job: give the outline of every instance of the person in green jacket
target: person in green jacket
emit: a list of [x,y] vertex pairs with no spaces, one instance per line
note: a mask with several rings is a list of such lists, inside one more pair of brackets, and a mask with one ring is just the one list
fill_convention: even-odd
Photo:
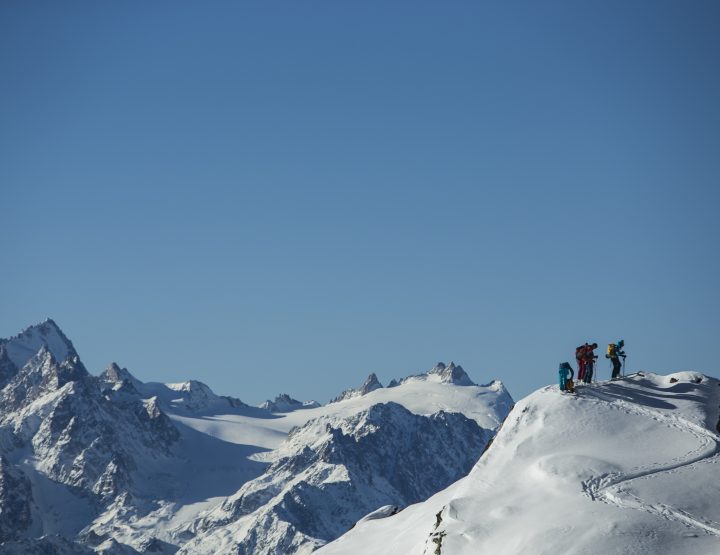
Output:
[[625,359],[626,355],[623,349],[624,345],[624,340],[620,339],[616,344],[612,343],[608,345],[608,350],[605,356],[611,360],[613,368],[611,379],[615,380],[619,378],[622,365],[620,358]]

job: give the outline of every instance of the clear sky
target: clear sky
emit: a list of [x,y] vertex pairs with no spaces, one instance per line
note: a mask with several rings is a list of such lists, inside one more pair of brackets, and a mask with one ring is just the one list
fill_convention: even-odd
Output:
[[[717,376],[720,326],[720,5],[717,1],[487,2],[33,2],[12,0],[0,3],[0,338],[50,316],[72,339],[91,373],[116,360],[144,381],[202,380],[218,391],[254,404],[282,392],[323,402],[375,371],[382,381],[426,370],[439,360],[461,363],[477,383],[500,377],[517,399],[555,379],[558,362],[573,359],[576,344],[626,339],[629,368],[660,371],[697,369]],[[600,377],[610,375],[603,357]]]

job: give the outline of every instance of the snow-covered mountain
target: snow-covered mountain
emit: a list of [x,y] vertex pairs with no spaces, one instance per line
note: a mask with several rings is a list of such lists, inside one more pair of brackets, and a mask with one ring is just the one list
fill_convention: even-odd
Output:
[[279,458],[258,478],[247,483],[234,495],[194,524],[193,531],[200,534],[182,549],[180,553],[251,553],[259,555],[282,553],[308,553],[324,543],[341,535],[366,514],[386,505],[401,507],[424,499],[455,481],[469,471],[492,436],[494,431],[480,428],[476,422],[458,413],[439,412],[429,416],[416,415],[395,402],[374,405],[350,417],[340,418],[329,415],[311,420],[293,431],[278,451]]
[[668,376],[640,373],[619,381],[578,386],[578,395],[561,394],[556,385],[544,388],[517,403],[493,442],[468,476],[423,502],[390,516],[363,521],[342,537],[317,551],[320,555],[381,553],[406,554],[453,554],[501,553],[505,555],[534,553],[603,554],[614,553],[692,555],[720,553],[720,423],[719,419],[720,381],[694,372],[684,372]]
[[500,381],[476,387],[463,372],[426,372],[383,389],[375,377],[357,392],[323,407],[314,402],[301,403],[284,394],[261,407],[251,407],[234,398],[216,395],[207,385],[195,380],[172,384],[145,383],[114,362],[97,377],[88,373],[71,343],[51,319],[0,342],[0,551],[16,553],[120,553],[231,552],[284,553],[291,549],[309,551],[338,536],[366,513],[384,514],[383,504],[400,508],[428,497],[467,473],[514,403]]
[[274,401],[268,400],[261,404],[260,407],[271,412],[279,413],[290,412],[296,410],[312,408],[317,408],[321,405],[315,400],[302,402],[295,399],[285,393],[283,393],[275,397]]

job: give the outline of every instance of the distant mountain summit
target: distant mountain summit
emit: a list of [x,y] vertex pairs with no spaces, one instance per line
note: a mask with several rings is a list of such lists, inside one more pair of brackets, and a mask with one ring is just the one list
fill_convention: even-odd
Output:
[[462,367],[459,365],[455,365],[452,361],[446,366],[444,363],[440,362],[432,369],[427,373],[428,377],[437,376],[442,383],[449,383],[462,386],[469,386],[476,385],[469,377]]
[[0,339],[0,387],[4,386],[24,365],[42,349],[51,355],[54,360],[61,363],[71,358],[79,358],[72,344],[53,320],[48,318],[42,323],[26,328],[19,334],[8,339]]
[[332,403],[338,402],[356,397],[362,396],[383,387],[375,373],[371,373],[359,388],[348,389],[344,391],[337,397],[329,401]]
[[290,412],[303,409],[316,408],[321,405],[315,401],[309,401],[301,402],[291,397],[290,395],[284,393],[275,397],[274,401],[268,400],[261,404],[260,408],[273,412],[282,413]]
[[455,365],[452,361],[447,365],[442,362],[438,362],[434,367],[425,373],[413,375],[399,379],[394,379],[389,383],[388,387],[394,387],[403,383],[414,380],[425,380],[451,384],[461,386],[470,386],[477,385],[472,381],[464,370],[460,365]]

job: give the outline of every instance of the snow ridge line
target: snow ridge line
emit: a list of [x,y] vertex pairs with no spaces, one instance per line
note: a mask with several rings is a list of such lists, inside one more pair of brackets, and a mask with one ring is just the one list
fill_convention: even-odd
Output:
[[[720,438],[717,434],[681,417],[671,417],[655,410],[643,408],[624,400],[611,399],[598,391],[587,388],[583,391],[589,393],[593,401],[597,403],[604,402],[618,409],[623,408],[629,413],[650,418],[667,426],[682,430],[694,436],[701,444],[698,448],[690,451],[684,457],[678,456],[665,464],[639,466],[632,472],[623,474],[619,473],[604,474],[590,479],[583,482],[583,492],[592,500],[597,500],[623,508],[642,510],[660,516],[669,520],[673,519],[701,529],[710,534],[720,536],[720,524],[710,521],[701,520],[686,512],[664,504],[648,504],[638,497],[617,487],[622,484],[641,478],[672,471],[700,463],[706,463],[720,454]],[[630,499],[622,499],[621,493]],[[616,492],[609,491],[615,487]]]

